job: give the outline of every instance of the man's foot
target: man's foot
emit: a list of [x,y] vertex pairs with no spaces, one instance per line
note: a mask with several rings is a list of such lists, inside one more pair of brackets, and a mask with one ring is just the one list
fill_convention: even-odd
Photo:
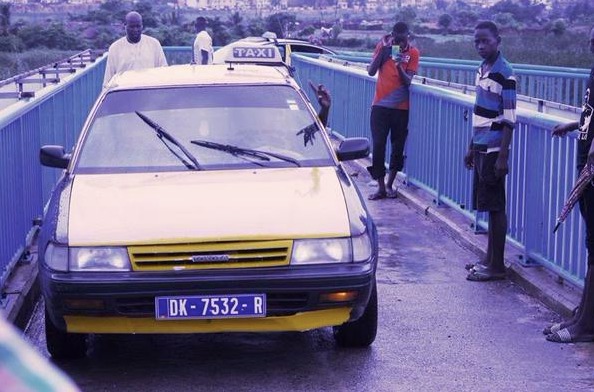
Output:
[[389,198],[396,198],[398,197],[397,190],[393,189],[395,190],[389,188],[386,192],[386,197]]
[[506,275],[505,271],[501,272],[493,270],[480,264],[476,264],[472,269],[470,269],[466,279],[470,281],[482,282],[486,281],[490,281],[501,280],[505,279]]
[[370,194],[368,197],[369,200],[376,200],[383,199],[387,197],[387,193],[384,191],[377,191],[377,192]]
[[559,331],[550,334],[546,336],[546,340],[553,342],[560,343],[567,343],[590,342],[594,342],[594,333],[589,333],[579,330],[578,326],[574,324],[574,325],[567,328],[560,329]]
[[558,323],[554,323],[548,326],[543,329],[543,333],[544,335],[548,335],[559,331],[562,329],[567,328],[571,326],[576,323],[577,319],[577,315],[579,311],[579,306],[573,309],[572,314],[572,318],[563,322]]

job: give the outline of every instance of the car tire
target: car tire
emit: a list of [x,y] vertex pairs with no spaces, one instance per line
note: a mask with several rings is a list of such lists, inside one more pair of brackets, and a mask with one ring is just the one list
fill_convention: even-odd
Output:
[[84,357],[86,354],[86,334],[78,334],[65,332],[57,328],[52,322],[46,309],[45,316],[45,330],[47,350],[54,359],[72,359]]
[[357,320],[343,324],[339,326],[333,327],[334,338],[337,344],[342,347],[366,347],[372,344],[377,336],[378,307],[377,290],[374,284],[374,286],[369,301],[362,316]]

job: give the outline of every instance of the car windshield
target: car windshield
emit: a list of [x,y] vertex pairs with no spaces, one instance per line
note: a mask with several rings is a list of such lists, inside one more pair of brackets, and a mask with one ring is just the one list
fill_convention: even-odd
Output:
[[[109,92],[99,107],[83,142],[74,171],[81,173],[96,173],[201,170],[218,170],[248,168],[264,168],[333,165],[332,155],[314,117],[300,94],[293,87],[278,85],[259,85],[255,86],[214,86],[163,88]],[[224,148],[205,148],[205,144],[226,146]],[[258,154],[246,153],[245,150],[256,150]]]

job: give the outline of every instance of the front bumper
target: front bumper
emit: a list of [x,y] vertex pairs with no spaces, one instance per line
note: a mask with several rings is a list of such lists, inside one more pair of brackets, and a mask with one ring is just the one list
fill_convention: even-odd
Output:
[[[78,333],[173,333],[228,332],[299,331],[337,325],[360,318],[367,304],[375,281],[375,262],[344,265],[260,268],[247,269],[167,272],[85,273],[60,273],[42,268],[40,276],[42,290],[51,321],[60,329]],[[230,295],[252,293],[266,293],[267,316],[263,318],[182,320],[155,320],[154,297],[160,296]],[[324,301],[319,297],[323,294],[344,291],[357,291],[356,299],[340,302]],[[100,308],[71,307],[72,300],[89,300],[95,304],[103,304]]]

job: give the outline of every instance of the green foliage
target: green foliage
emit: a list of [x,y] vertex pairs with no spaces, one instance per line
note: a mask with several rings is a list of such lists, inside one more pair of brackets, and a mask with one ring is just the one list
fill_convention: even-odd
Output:
[[248,23],[247,30],[249,36],[260,36],[264,33],[266,32],[265,23],[262,19],[258,18],[257,19],[253,19]]
[[287,35],[286,33],[291,25],[293,25],[296,21],[296,15],[292,13],[281,12],[279,13],[272,14],[267,17],[265,22],[266,30],[276,33],[279,38],[283,38]]
[[542,3],[534,3],[530,0],[522,0],[518,1],[508,0],[504,0],[497,3],[490,8],[490,14],[511,14],[515,20],[523,23],[536,22],[537,20],[545,9],[545,5]]
[[8,34],[9,29],[11,25],[11,14],[10,9],[11,5],[10,3],[6,3],[2,2],[4,3],[0,3],[0,34],[4,35]]
[[[561,36],[548,35],[544,31],[540,32],[504,35],[502,39],[501,50],[509,61],[516,63],[536,64],[567,67],[588,68],[592,67],[592,58],[586,41],[583,35],[567,32]],[[415,39],[414,44],[421,50],[421,56],[480,60],[473,46],[472,37],[468,36],[466,40],[458,41],[451,40],[437,43],[434,39],[419,37]]]
[[3,80],[15,75],[52,63],[56,61],[68,58],[76,52],[70,51],[61,51],[42,49],[36,49],[21,53],[10,53],[0,52],[0,80]]
[[446,13],[439,16],[438,21],[438,25],[444,29],[446,31],[448,30],[453,21],[453,19],[451,15]]
[[213,41],[213,46],[223,46],[227,44],[231,41],[231,36],[228,31],[225,25],[218,16],[214,18],[207,18],[207,26],[209,26],[208,30],[210,30],[209,34],[210,34]]
[[417,14],[415,8],[410,6],[406,6],[404,7],[400,7],[395,16],[395,20],[396,22],[401,21],[407,23],[410,27],[417,17]]
[[22,40],[18,36],[12,35],[0,35],[0,52],[20,52],[24,50],[25,46]]
[[550,31],[557,36],[563,35],[565,32],[567,28],[566,24],[564,19],[560,18],[558,18],[551,23]]
[[84,49],[84,44],[79,38],[75,32],[68,30],[64,24],[60,22],[55,22],[47,25],[25,25],[18,31],[18,35],[23,42],[26,48],[37,48],[44,47],[49,49],[72,50]]

